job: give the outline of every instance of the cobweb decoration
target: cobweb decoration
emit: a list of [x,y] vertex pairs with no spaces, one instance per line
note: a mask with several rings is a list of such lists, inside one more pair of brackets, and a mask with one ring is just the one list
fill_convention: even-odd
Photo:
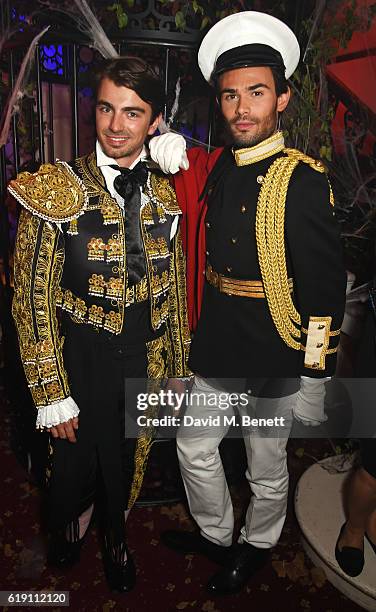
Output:
[[119,57],[119,55],[110,41],[95,15],[89,6],[86,0],[74,0],[76,6],[82,16],[87,22],[89,36],[93,43],[93,47],[106,59],[109,59]]
[[19,110],[19,101],[23,98],[25,85],[29,75],[30,67],[34,57],[34,51],[39,40],[51,26],[48,26],[34,37],[22,62],[18,76],[8,101],[4,109],[0,124],[1,128],[0,139],[0,147],[4,146],[7,142],[12,115]]
[[72,19],[77,29],[89,39],[90,45],[94,48],[106,59],[110,59],[119,57],[119,55],[106,34],[93,11],[86,0],[78,0],[58,2],[47,0],[38,0],[40,5],[50,10],[58,12]]

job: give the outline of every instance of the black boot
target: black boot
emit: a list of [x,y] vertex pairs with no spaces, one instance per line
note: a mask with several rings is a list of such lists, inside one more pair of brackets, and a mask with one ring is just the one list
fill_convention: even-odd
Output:
[[221,546],[210,541],[197,532],[193,532],[173,530],[169,530],[161,533],[161,541],[168,547],[183,554],[196,553],[202,554],[211,560],[221,565],[225,565],[228,559],[230,551],[232,550],[232,546]]
[[266,562],[269,556],[269,549],[261,549],[247,543],[237,544],[233,547],[233,552],[226,566],[212,577],[207,584],[207,590],[214,595],[228,595],[237,593],[245,586],[248,581]]
[[[111,550],[106,545],[103,555],[104,570],[108,584],[111,590],[123,593],[131,591],[134,587],[136,582],[136,569],[132,558],[124,542],[121,545]],[[124,562],[124,557],[127,560]]]

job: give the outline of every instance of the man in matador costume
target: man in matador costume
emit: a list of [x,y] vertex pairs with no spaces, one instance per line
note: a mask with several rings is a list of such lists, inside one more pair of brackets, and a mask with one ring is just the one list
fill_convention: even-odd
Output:
[[[95,151],[70,163],[42,164],[36,173],[23,172],[10,183],[10,191],[22,205],[15,256],[15,287],[13,313],[17,326],[23,365],[37,411],[37,426],[51,432],[51,471],[49,481],[50,561],[62,568],[78,561],[81,544],[92,513],[96,482],[100,482],[105,511],[105,569],[110,586],[121,591],[129,591],[135,583],[135,568],[125,543],[125,520],[140,491],[151,441],[151,430],[142,430],[138,438],[128,439],[124,430],[124,387],[126,378],[147,378],[184,377],[187,373],[189,334],[186,309],[185,268],[178,225],[180,212],[173,189],[163,173],[148,169],[145,141],[157,129],[164,100],[161,78],[142,60],[131,56],[105,62],[97,76],[96,121],[97,139]],[[62,312],[60,325],[56,309]]]

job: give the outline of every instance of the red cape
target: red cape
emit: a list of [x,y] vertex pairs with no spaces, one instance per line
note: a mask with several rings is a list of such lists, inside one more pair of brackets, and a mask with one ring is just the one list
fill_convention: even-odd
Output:
[[180,171],[174,178],[174,185],[179,205],[183,213],[181,228],[182,241],[187,261],[187,297],[189,326],[193,332],[196,328],[201,308],[205,274],[206,251],[205,240],[205,228],[204,221],[207,208],[206,199],[199,201],[200,196],[204,188],[208,176],[224,148],[215,149],[212,153],[207,153],[203,148],[193,148],[188,151],[188,155],[190,166],[187,171]]

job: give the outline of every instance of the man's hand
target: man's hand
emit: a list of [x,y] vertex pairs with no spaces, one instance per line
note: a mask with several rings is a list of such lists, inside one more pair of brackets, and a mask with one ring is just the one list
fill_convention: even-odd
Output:
[[183,136],[170,132],[168,133],[154,137],[149,142],[150,156],[160,167],[163,172],[167,174],[174,174],[178,172],[180,168],[186,170],[190,167],[186,153],[186,142]]
[[317,379],[305,377],[301,377],[301,386],[297,396],[296,403],[293,409],[293,414],[296,420],[307,426],[319,426],[328,419],[324,411],[325,391],[325,384],[330,378]]
[[169,407],[173,409],[174,416],[178,416],[180,412],[181,408],[185,403],[185,396],[186,392],[189,387],[190,381],[177,378],[169,378],[164,388],[164,392],[167,393],[170,391],[173,396],[172,400],[169,404]]
[[53,427],[46,429],[55,438],[67,439],[74,444],[76,441],[75,430],[78,430],[78,417],[74,417],[63,423],[61,423]]

